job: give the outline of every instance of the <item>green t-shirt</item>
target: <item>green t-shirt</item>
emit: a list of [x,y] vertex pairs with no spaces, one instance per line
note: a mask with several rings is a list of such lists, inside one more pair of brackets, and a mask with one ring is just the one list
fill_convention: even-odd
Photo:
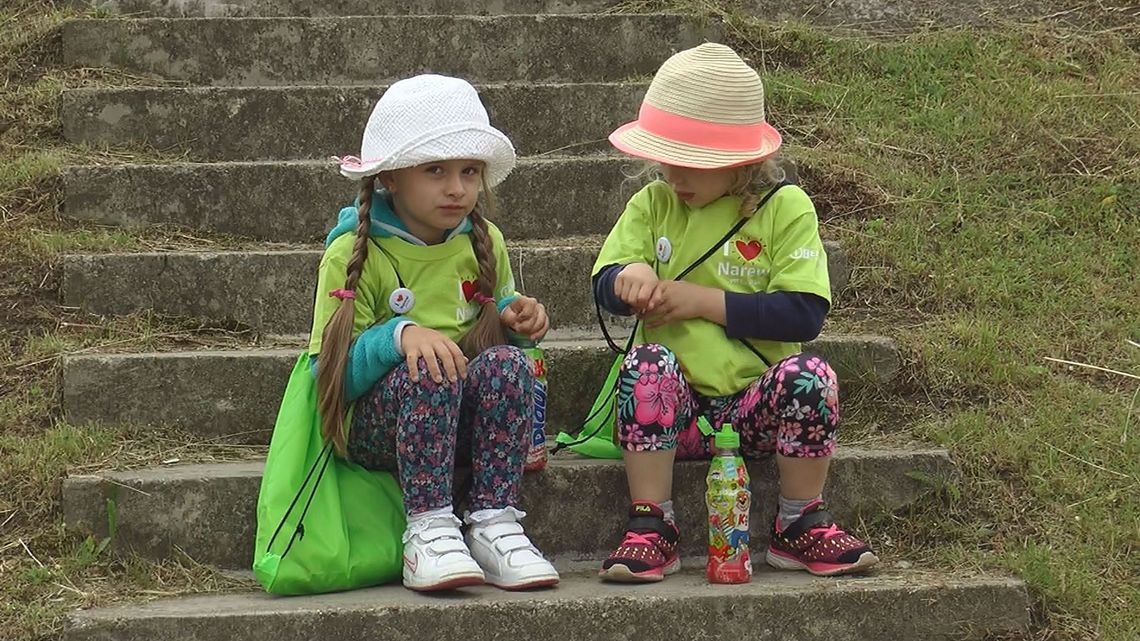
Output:
[[[783,187],[724,245],[684,278],[687,282],[731,292],[746,293],[788,291],[810,293],[831,301],[827,257],[818,230],[818,218],[809,196],[796,185]],[[653,266],[660,280],[672,280],[723,237],[737,222],[741,198],[726,196],[700,209],[687,206],[664,181],[655,181],[634,195],[606,240],[593,269],[594,276],[606,265],[642,262]],[[691,319],[652,329],[639,328],[637,343],[660,343],[675,352],[689,383],[700,393],[707,396],[726,396],[742,390],[765,371],[767,366],[739,340],[728,338],[722,326],[704,319]],[[749,339],[750,343],[772,364],[801,350],[801,344]],[[672,251],[658,251],[668,246]]]
[[[480,307],[472,298],[477,291],[478,267],[472,247],[470,233],[461,233],[438,245],[416,245],[396,236],[370,236],[367,255],[356,290],[353,338],[371,326],[388,321],[396,316],[389,301],[392,292],[400,287],[396,272],[414,296],[414,305],[402,317],[419,325],[437,330],[457,342],[473,327]],[[343,287],[355,237],[351,232],[338,237],[327,247],[320,264],[309,353],[316,356],[320,351],[323,331],[340,301],[329,296],[330,291]],[[487,222],[497,266],[496,300],[517,294],[503,235],[496,226]]]

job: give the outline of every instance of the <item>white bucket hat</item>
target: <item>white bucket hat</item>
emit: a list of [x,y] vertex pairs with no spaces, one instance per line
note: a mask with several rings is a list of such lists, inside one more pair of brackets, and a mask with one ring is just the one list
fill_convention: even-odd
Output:
[[392,84],[374,107],[364,131],[360,157],[347,156],[334,159],[340,163],[340,173],[348,178],[360,179],[380,172],[416,166],[430,162],[457,159],[481,160],[486,163],[485,174],[488,185],[494,186],[502,182],[515,166],[516,156],[513,145],[504,134],[490,125],[487,112],[474,87],[462,79],[430,74],[412,77]]
[[711,169],[738,166],[759,162],[775,153],[781,145],[781,136],[765,119],[763,85],[757,73],[730,48],[722,44],[706,43],[673,55],[665,62],[654,77],[643,101],[637,121],[624,125],[612,133],[609,139],[616,148],[630,155],[676,166]]

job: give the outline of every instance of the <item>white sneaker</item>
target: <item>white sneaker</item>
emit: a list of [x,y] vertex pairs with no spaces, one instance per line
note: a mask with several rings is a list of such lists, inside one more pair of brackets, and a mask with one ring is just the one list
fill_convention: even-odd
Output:
[[437,591],[484,584],[484,575],[465,544],[459,526],[463,523],[451,513],[412,521],[403,534],[403,583],[405,587],[417,591]]
[[558,583],[561,577],[550,562],[546,560],[526,535],[519,521],[526,514],[509,507],[501,510],[482,510],[467,516],[466,521],[471,525],[466,535],[466,540],[472,555],[484,572],[487,583],[508,590],[516,590],[552,586]]

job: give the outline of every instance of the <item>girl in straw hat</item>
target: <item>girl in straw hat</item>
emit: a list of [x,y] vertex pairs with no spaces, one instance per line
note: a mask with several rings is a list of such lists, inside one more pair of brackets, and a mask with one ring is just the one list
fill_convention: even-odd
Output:
[[[391,471],[399,480],[406,511],[403,578],[406,587],[423,592],[486,583],[511,590],[556,584],[560,577],[523,532],[518,501],[533,412],[533,373],[522,350],[507,345],[506,329],[520,339],[541,340],[549,326],[543,304],[517,294],[502,233],[486,219],[495,213],[489,189],[504,180],[515,164],[515,150],[506,136],[493,127],[473,86],[460,79],[425,74],[393,84],[375,106],[364,131],[361,156],[339,159],[341,174],[361,182],[357,201],[340,212],[340,224],[329,233],[320,267],[309,353],[313,355],[323,433],[341,455],[366,468]],[[456,455],[471,462],[473,474],[464,536],[452,505]]]
[[650,85],[637,120],[616,130],[609,139],[622,152],[659,163],[661,178],[634,195],[606,241],[593,270],[595,297],[609,313],[636,315],[643,323],[618,372],[616,440],[623,451],[632,503],[625,539],[603,564],[601,576],[615,581],[657,581],[678,568],[678,528],[674,523],[671,497],[673,460],[710,457],[710,439],[697,424],[701,417],[714,427],[731,422],[740,433],[746,458],[775,453],[780,477],[779,507],[765,559],[774,567],[831,575],[863,570],[879,562],[869,547],[838,526],[821,499],[839,423],[837,382],[832,368],[820,357],[801,353],[801,342],[816,338],[830,305],[829,275],[813,203],[799,187],[786,184],[773,158],[782,143],[778,132],[765,122],[763,87],[758,75],[726,45],[706,44],[677,54],[664,63]]

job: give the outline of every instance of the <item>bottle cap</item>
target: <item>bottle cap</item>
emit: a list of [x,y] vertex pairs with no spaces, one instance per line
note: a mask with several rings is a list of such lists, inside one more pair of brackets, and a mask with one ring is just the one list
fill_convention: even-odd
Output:
[[714,446],[718,449],[738,449],[740,446],[740,437],[731,424],[725,423],[716,434],[714,441]]

